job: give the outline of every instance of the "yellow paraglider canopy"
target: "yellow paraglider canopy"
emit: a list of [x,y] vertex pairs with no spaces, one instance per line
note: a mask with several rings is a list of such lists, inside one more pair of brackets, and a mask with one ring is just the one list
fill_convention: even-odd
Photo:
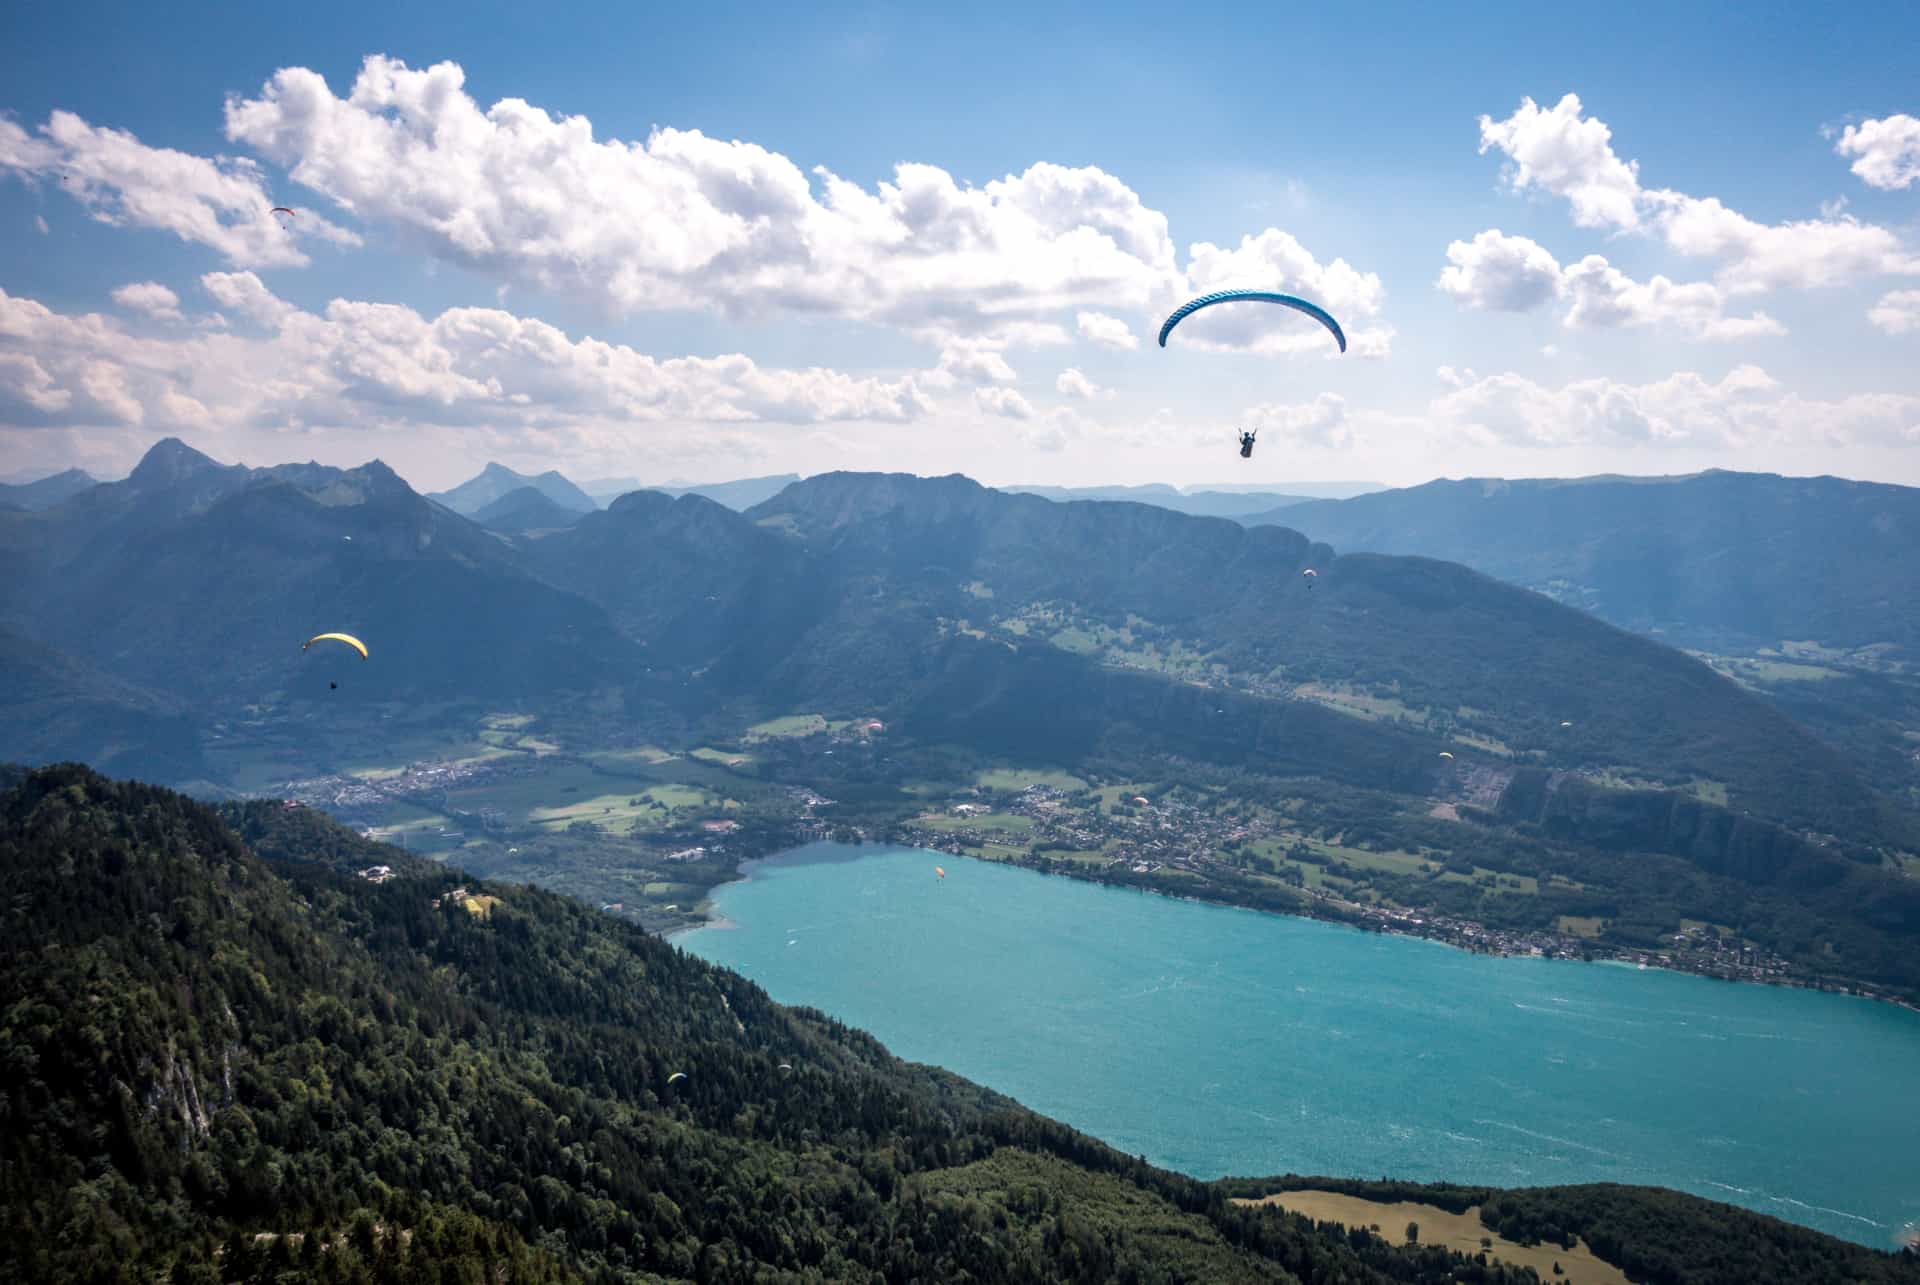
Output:
[[368,648],[358,639],[348,634],[336,632],[329,632],[316,635],[305,642],[302,649],[304,651],[310,648],[316,643],[328,640],[337,641],[349,646],[360,653],[363,659],[368,658]]

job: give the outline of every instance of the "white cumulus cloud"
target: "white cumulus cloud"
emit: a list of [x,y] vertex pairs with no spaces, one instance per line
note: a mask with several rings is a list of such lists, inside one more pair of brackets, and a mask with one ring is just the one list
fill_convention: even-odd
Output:
[[[659,359],[625,346],[571,336],[543,322],[491,308],[452,308],[430,318],[404,306],[337,299],[316,313],[275,298],[252,273],[209,273],[201,281],[209,297],[249,321],[249,334],[201,327],[158,335],[133,333],[108,316],[60,314],[33,300],[0,293],[0,428],[143,426],[214,431],[351,428],[404,431],[424,426],[501,433],[601,434],[656,425],[770,422],[801,424],[861,420],[900,424],[930,412],[933,404],[910,378],[888,381],[819,368],[771,369],[741,354]],[[119,293],[159,308],[166,301],[152,290],[125,288]]]
[[[233,264],[244,267],[300,266],[310,261],[295,243],[295,233],[273,217],[265,179],[256,163],[243,158],[209,158],[144,144],[130,132],[93,126],[73,113],[55,110],[34,135],[12,121],[0,119],[0,170],[46,181],[82,204],[94,219],[111,225],[157,229],[211,249]],[[316,215],[302,221],[297,232],[345,245],[359,244],[358,236]]]
[[155,282],[137,282],[122,286],[112,291],[112,298],[123,307],[163,320],[176,321],[183,319],[177,294],[165,285]]
[[1669,324],[1694,338],[1721,340],[1782,335],[1786,328],[1762,311],[1742,318],[1724,315],[1729,292],[1712,282],[1676,283],[1660,274],[1644,282],[1634,280],[1600,255],[1590,255],[1564,268],[1549,251],[1530,239],[1488,229],[1468,241],[1456,241],[1448,246],[1449,266],[1443,270],[1436,285],[1464,308],[1502,311],[1527,311],[1554,300],[1565,305],[1560,319],[1567,328],[1605,328]]
[[1842,214],[1764,225],[1725,206],[1720,199],[1640,186],[1637,164],[1623,160],[1612,150],[1610,129],[1602,122],[1585,116],[1579,96],[1568,93],[1551,109],[1542,109],[1529,97],[1505,120],[1480,117],[1481,152],[1497,149],[1507,157],[1506,180],[1517,193],[1537,189],[1567,199],[1578,226],[1622,232],[1650,232],[1679,254],[1718,260],[1718,284],[1729,293],[1831,286],[1874,275],[1920,273],[1920,261],[1891,230]]
[[976,389],[974,396],[976,406],[986,413],[1018,420],[1029,420],[1033,418],[1033,407],[1017,390],[995,386]]
[[1346,400],[1337,394],[1323,393],[1308,403],[1264,404],[1248,408],[1240,418],[1250,426],[1258,428],[1263,443],[1283,444],[1303,449],[1348,450],[1354,446],[1356,440]]
[[1530,238],[1508,235],[1495,228],[1479,232],[1471,242],[1453,241],[1446,250],[1449,266],[1442,271],[1437,287],[1466,308],[1500,311],[1526,311],[1557,298],[1561,290],[1561,266],[1552,254]]
[[1095,399],[1101,391],[1078,368],[1067,368],[1056,377],[1056,389],[1060,394],[1086,399]]
[[1904,113],[1846,126],[1834,148],[1841,157],[1855,157],[1850,170],[1870,186],[1885,190],[1904,189],[1920,181],[1920,119]]
[[1743,318],[1725,316],[1726,293],[1709,281],[1679,284],[1659,274],[1644,283],[1632,279],[1598,255],[1590,255],[1565,269],[1562,278],[1568,306],[1564,321],[1569,328],[1637,326],[1671,323],[1697,338],[1722,340],[1784,335],[1786,327],[1762,311]]
[[1076,322],[1080,334],[1092,342],[1108,347],[1126,350],[1137,349],[1139,341],[1125,321],[1112,315],[1090,311],[1081,311],[1077,315]]
[[1906,290],[1886,293],[1868,313],[1869,320],[1888,334],[1904,334],[1920,329],[1920,290]]
[[293,178],[370,221],[396,227],[438,256],[534,285],[586,293],[617,312],[662,308],[711,309],[733,317],[828,314],[971,335],[1097,302],[1140,308],[1175,291],[1180,278],[1166,219],[1117,178],[1099,169],[1039,163],[980,187],[964,186],[939,167],[904,162],[872,189],[752,144],[663,127],[641,142],[596,138],[591,122],[507,98],[485,109],[466,92],[462,68],[446,61],[421,70],[378,55],[367,59],[346,97],[336,96],[318,73],[297,67],[280,70],[254,98],[232,97],[226,106],[227,135],[289,169]]
[[1436,429],[1476,444],[1530,447],[1593,446],[1742,448],[1755,445],[1827,447],[1856,444],[1920,444],[1920,396],[1872,393],[1829,400],[1808,399],[1790,392],[1758,366],[1741,364],[1717,380],[1686,371],[1640,385],[1596,377],[1551,388],[1514,373],[1486,376],[1433,399],[1428,419]]

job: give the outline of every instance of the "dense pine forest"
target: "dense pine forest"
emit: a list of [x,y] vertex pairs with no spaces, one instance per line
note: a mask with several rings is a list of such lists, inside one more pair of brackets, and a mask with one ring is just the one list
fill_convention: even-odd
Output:
[[[213,807],[69,765],[0,775],[0,974],[6,1002],[0,1013],[0,1278],[24,1281],[1102,1280],[1522,1281],[1532,1272],[1231,1203],[1228,1196],[1285,1184],[1206,1184],[1154,1168],[954,1076],[895,1060],[874,1040],[810,1011],[776,1006],[757,986],[578,903],[527,887],[485,883],[367,842],[311,811],[274,802]],[[1920,1280],[1920,1265],[1686,1196],[1597,1188],[1509,1194],[1487,1208],[1512,1233],[1550,1238],[1575,1231],[1646,1280]],[[355,873],[378,864],[394,872],[380,883]]]

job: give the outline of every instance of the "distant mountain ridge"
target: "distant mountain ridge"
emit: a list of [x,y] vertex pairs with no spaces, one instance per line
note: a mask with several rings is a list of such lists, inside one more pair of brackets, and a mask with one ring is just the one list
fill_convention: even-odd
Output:
[[463,516],[473,517],[518,489],[531,487],[561,508],[578,513],[591,512],[600,506],[588,494],[554,469],[533,477],[522,474],[503,465],[490,462],[473,478],[446,491],[429,494],[427,498],[437,501]]
[[1287,525],[1346,550],[1429,556],[1463,563],[1504,580],[1545,592],[1627,628],[1711,649],[1768,647],[1799,639],[1842,650],[1874,651],[1920,665],[1920,489],[1830,477],[1798,478],[1717,470],[1677,477],[1437,481],[1413,488],[1291,506],[1241,519],[1250,525]]
[[[220,465],[178,443],[161,443],[124,483],[103,484],[44,514],[0,514],[0,625],[143,690],[193,705],[252,691],[255,701],[322,694],[337,658],[302,657],[295,643],[323,629],[365,630],[381,663],[348,670],[361,698],[519,700],[598,690],[668,692],[680,707],[713,711],[844,703],[1006,744],[1005,728],[1032,724],[1014,697],[1044,673],[1066,703],[1034,733],[1081,753],[1107,733],[1097,711],[1173,735],[1193,753],[1238,762],[1312,707],[1325,742],[1348,747],[1355,779],[1415,788],[1396,763],[1432,764],[1411,745],[1479,735],[1516,753],[1724,783],[1737,805],[1773,819],[1845,833],[1872,829],[1875,798],[1836,752],[1758,699],[1689,658],[1453,564],[1370,554],[1340,554],[1295,532],[1130,503],[1063,503],[991,490],[963,477],[830,473],[797,482],[743,515],[705,498],[637,491],[563,529],[517,544],[421,497],[379,462],[346,471],[308,464],[256,470]],[[1384,700],[1405,711],[1392,720],[1350,718]],[[1206,690],[1225,713],[1200,719]]]
[[1261,491],[1239,492],[1202,490],[1186,491],[1164,484],[1136,486],[1067,487],[1055,486],[1005,486],[996,488],[1010,493],[1038,495],[1055,501],[1097,500],[1145,503],[1196,516],[1239,517],[1276,511],[1283,507],[1308,501],[1312,497]]
[[740,512],[774,495],[800,478],[799,474],[780,474],[693,485],[676,482],[652,484],[633,477],[598,479],[581,484],[601,507],[606,507],[621,496],[639,490],[657,491],[675,498],[685,495],[699,495]]
[[475,522],[492,530],[512,532],[554,529],[570,526],[582,516],[581,512],[563,507],[534,486],[523,486],[508,493],[470,515]]
[[24,483],[0,484],[0,505],[30,511],[39,511],[53,507],[78,493],[98,484],[96,479],[80,469],[69,469],[62,472]]

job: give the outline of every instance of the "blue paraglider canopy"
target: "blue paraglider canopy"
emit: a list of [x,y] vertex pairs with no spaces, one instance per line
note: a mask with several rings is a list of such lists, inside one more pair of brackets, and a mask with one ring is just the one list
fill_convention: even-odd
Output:
[[1256,301],[1273,303],[1292,308],[1314,318],[1331,331],[1342,353],[1346,352],[1347,344],[1343,331],[1337,321],[1323,309],[1308,301],[1283,293],[1248,290],[1230,290],[1207,294],[1187,302],[1169,316],[1159,332],[1159,346],[1165,347],[1170,333],[1179,322],[1196,311],[1221,303],[1240,301]]

